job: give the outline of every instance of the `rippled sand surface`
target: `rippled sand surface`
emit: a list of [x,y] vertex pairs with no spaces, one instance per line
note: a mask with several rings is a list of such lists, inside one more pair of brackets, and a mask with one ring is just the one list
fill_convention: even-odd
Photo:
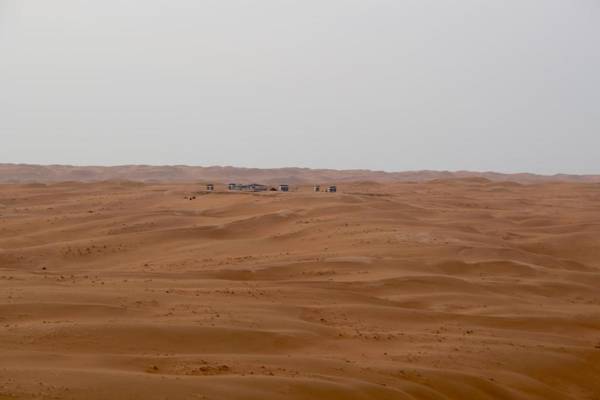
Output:
[[600,400],[600,184],[560,183],[524,185],[469,179],[413,184],[358,183],[341,185],[337,194],[313,193],[308,186],[289,193],[201,193],[194,184],[70,183],[46,185],[0,185],[0,399],[574,399]]

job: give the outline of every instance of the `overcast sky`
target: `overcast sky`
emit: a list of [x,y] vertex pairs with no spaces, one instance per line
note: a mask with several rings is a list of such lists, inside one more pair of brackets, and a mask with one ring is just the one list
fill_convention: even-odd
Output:
[[256,167],[303,166],[307,167],[380,169],[393,171],[422,169],[600,173],[600,1],[596,0],[209,0],[0,0],[0,162],[115,165],[136,163],[157,164],[230,165]]

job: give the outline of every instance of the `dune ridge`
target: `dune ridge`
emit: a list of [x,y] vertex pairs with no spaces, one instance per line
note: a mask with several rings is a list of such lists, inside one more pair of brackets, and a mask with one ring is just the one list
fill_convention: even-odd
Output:
[[346,170],[295,168],[280,168],[266,169],[225,166],[198,166],[176,165],[157,166],[149,165],[93,166],[14,164],[0,164],[0,183],[42,183],[72,181],[81,182],[92,182],[114,180],[124,180],[146,182],[182,182],[201,181],[225,183],[234,182],[260,182],[273,185],[286,182],[293,185],[336,182],[359,182],[357,181],[386,183],[395,182],[420,182],[437,180],[470,179],[474,184],[480,179],[495,181],[519,183],[563,182],[600,182],[600,175],[577,175],[569,174],[541,175],[529,173],[519,173],[509,174],[493,172],[458,171],[433,171],[429,170],[417,171],[393,172],[366,170]]

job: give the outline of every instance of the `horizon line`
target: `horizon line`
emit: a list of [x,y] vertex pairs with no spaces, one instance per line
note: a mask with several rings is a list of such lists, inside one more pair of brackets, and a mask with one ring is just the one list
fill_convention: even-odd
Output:
[[431,173],[462,173],[485,174],[512,175],[530,175],[544,177],[567,176],[579,176],[583,177],[596,176],[600,176],[600,172],[596,173],[571,173],[567,172],[547,173],[542,173],[525,171],[515,172],[505,172],[490,170],[480,170],[460,169],[456,170],[448,169],[426,169],[386,170],[363,168],[323,168],[292,166],[270,167],[254,167],[230,165],[210,165],[188,164],[155,164],[141,163],[104,165],[100,164],[84,164],[30,163],[0,162],[0,166],[53,167],[80,168],[112,168],[135,167],[172,167],[195,168],[229,168],[251,170],[283,170],[290,169],[320,171],[351,172],[364,172],[390,174]]

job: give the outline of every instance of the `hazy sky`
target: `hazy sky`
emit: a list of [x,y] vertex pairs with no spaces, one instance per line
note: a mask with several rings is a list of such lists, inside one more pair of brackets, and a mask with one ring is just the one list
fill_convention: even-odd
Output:
[[209,0],[0,0],[0,162],[95,164],[109,165],[125,163],[223,165],[262,167],[294,166],[399,170],[430,169],[600,173],[600,0]]

